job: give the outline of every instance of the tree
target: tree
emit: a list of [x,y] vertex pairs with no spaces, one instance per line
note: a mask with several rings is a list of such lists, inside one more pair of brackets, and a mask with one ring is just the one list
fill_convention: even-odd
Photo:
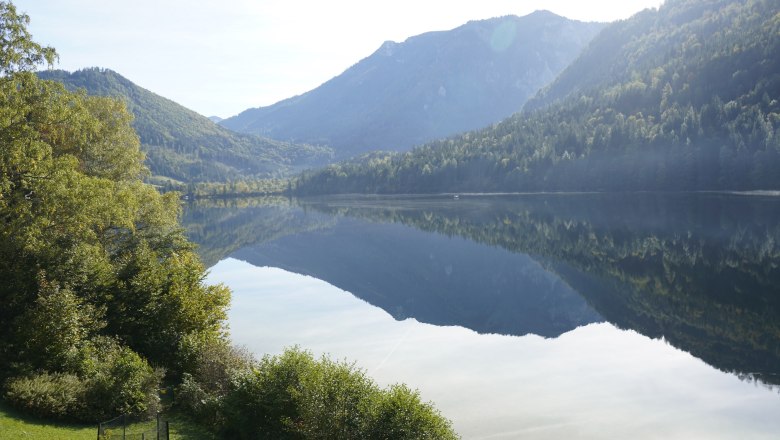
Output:
[[[6,398],[31,412],[92,421],[122,411],[141,415],[155,408],[160,375],[149,363],[168,368],[175,378],[187,366],[178,361],[180,341],[188,335],[217,338],[225,336],[224,322],[229,293],[225,287],[204,285],[205,270],[178,223],[179,201],[176,193],[162,195],[141,180],[146,173],[138,137],[131,126],[132,117],[120,100],[67,91],[61,84],[40,79],[30,70],[55,59],[55,52],[32,41],[25,27],[30,18],[17,14],[13,4],[0,1],[0,211],[0,332],[0,378],[8,387]],[[45,407],[52,389],[79,394],[83,406]]]
[[0,1],[0,72],[5,76],[18,72],[24,72],[33,70],[39,65],[45,63],[51,66],[57,58],[56,51],[51,47],[45,47],[33,41],[27,29],[30,19],[28,15],[17,13],[16,8],[11,2]]

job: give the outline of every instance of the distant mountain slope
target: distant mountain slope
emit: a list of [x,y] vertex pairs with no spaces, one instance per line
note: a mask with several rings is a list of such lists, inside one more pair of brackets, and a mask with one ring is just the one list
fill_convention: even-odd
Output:
[[331,156],[330,149],[280,142],[252,135],[235,133],[184,107],[138,86],[117,73],[107,69],[91,68],[71,73],[59,70],[39,72],[41,78],[59,81],[71,89],[84,88],[88,94],[116,96],[124,99],[135,118],[133,125],[139,136],[147,157],[147,164],[154,175],[182,181],[221,181],[252,177],[276,177],[286,175],[305,167],[325,163]]
[[768,79],[780,73],[778,60],[769,58],[771,51],[777,48],[778,2],[747,0],[667,0],[659,11],[646,10],[637,14],[633,18],[615,23],[598,35],[580,57],[561,73],[558,78],[527,103],[526,110],[531,110],[579,93],[588,93],[598,87],[612,87],[618,84],[638,87],[640,82],[661,92],[666,83],[670,84],[678,102],[690,101],[699,105],[709,102],[713,95],[727,100],[748,94],[761,79]]
[[332,146],[340,157],[378,149],[405,150],[423,142],[492,124],[520,110],[525,101],[550,81],[573,60],[604,25],[572,21],[545,11],[539,11],[524,17],[511,16],[471,22],[450,31],[432,32],[410,38],[402,43],[386,42],[376,52],[316,89],[270,106],[247,110],[219,123],[236,131],[259,134],[277,139]]
[[780,3],[776,0],[668,0],[657,10],[648,10],[606,28],[558,79],[526,105],[526,110],[494,126],[454,138],[430,143],[405,154],[375,155],[335,166],[299,179],[297,187],[300,194],[344,192],[428,192],[578,190],[743,190],[780,188],[780,70]]

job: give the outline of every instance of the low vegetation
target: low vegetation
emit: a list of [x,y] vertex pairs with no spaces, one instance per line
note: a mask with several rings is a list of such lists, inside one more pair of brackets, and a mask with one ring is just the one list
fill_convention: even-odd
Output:
[[[67,423],[59,421],[52,421],[35,417],[8,406],[0,401],[0,431],[3,439],[44,440],[96,440],[96,425],[90,424]],[[169,421],[171,439],[184,440],[217,440],[216,436],[196,423],[189,417],[179,412],[173,411],[164,412],[164,419]],[[156,424],[155,420],[129,423],[125,428],[127,434],[148,433],[154,431]]]
[[338,362],[325,357],[318,360],[309,353],[293,347],[278,356],[267,356],[253,366],[244,352],[234,350],[210,350],[208,356],[198,359],[196,373],[185,377],[179,389],[179,404],[215,428],[222,438],[249,439],[276,439],[285,438],[308,439],[451,439],[458,438],[448,421],[430,404],[422,402],[418,393],[400,384],[382,390],[361,370],[346,362]]

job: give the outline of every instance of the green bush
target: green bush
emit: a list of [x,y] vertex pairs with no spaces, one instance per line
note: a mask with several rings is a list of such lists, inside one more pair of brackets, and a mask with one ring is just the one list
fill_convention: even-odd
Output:
[[87,383],[86,402],[86,412],[78,418],[85,421],[98,421],[124,414],[141,418],[151,418],[160,410],[159,387],[165,371],[158,369],[154,369],[137,353],[109,338],[99,337],[94,340],[81,351],[82,356],[81,373]]
[[221,420],[220,403],[223,396],[215,393],[210,393],[204,390],[202,385],[195,380],[188,372],[183,374],[182,381],[177,388],[175,395],[176,400],[175,405],[185,413],[195,417],[201,424],[212,428],[221,424]]
[[394,385],[383,392],[376,394],[371,422],[366,434],[366,438],[396,440],[441,439],[456,438],[448,421],[429,403],[425,403],[420,400],[419,392],[410,389],[404,385]]
[[183,337],[179,344],[179,356],[182,360],[181,371],[189,374],[191,381],[197,382],[204,391],[215,396],[223,396],[230,387],[232,380],[236,373],[249,370],[256,362],[252,354],[244,347],[239,347],[231,345],[229,340],[221,337],[214,337],[213,333],[192,333]]
[[10,379],[6,384],[5,397],[7,401],[21,410],[41,417],[88,422],[95,422],[124,414],[139,418],[150,418],[160,410],[158,390],[164,372],[151,368],[146,361],[133,351],[111,339],[101,337],[90,341],[77,351],[77,371],[65,373],[43,373]]
[[86,393],[86,385],[78,376],[71,374],[53,374],[43,373],[29,377],[13,378],[7,383],[5,397],[10,404],[28,413],[42,418],[65,419],[72,419],[75,413],[81,413]]
[[221,435],[226,438],[251,439],[450,439],[458,438],[448,421],[431,405],[420,401],[419,394],[399,384],[382,390],[361,370],[349,363],[333,361],[325,357],[317,361],[310,353],[295,348],[286,350],[281,356],[266,357],[253,369],[236,377],[233,389],[221,400]]
[[204,423],[210,425],[218,425],[220,417],[219,405],[222,399],[231,389],[233,382],[237,376],[251,369],[255,362],[251,353],[245,348],[232,346],[228,340],[205,333],[198,333],[185,336],[180,343],[180,357],[183,362],[180,368],[184,372],[176,392],[176,406],[195,416]]

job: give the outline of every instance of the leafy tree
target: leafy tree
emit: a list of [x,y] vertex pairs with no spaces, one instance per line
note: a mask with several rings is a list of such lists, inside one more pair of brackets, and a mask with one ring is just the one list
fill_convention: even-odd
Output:
[[29,21],[29,16],[18,13],[15,6],[11,2],[3,1],[0,4],[0,71],[5,76],[18,72],[34,70],[39,65],[43,63],[52,65],[57,57],[56,51],[50,47],[44,47],[32,40],[27,28]]
[[[55,52],[32,41],[25,28],[29,17],[18,14],[11,3],[0,2],[0,140],[0,280],[0,335],[0,376],[8,386],[5,397],[19,406],[41,414],[90,421],[126,412],[142,416],[157,409],[157,388],[162,377],[148,362],[168,368],[174,378],[185,368],[179,360],[180,341],[188,335],[217,338],[224,337],[224,318],[230,294],[225,287],[204,285],[204,269],[178,224],[179,202],[177,194],[162,195],[141,180],[146,174],[139,140],[131,126],[132,117],[120,100],[88,96],[83,92],[69,92],[59,83],[42,80],[29,71],[38,63],[54,61]],[[76,405],[49,406],[50,396],[70,392]]]

